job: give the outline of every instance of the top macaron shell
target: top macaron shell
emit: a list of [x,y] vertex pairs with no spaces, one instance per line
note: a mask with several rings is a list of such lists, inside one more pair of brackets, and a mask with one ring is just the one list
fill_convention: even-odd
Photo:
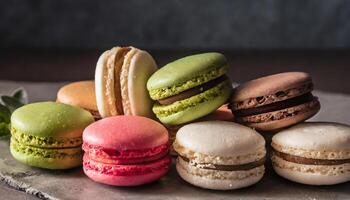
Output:
[[[305,157],[321,159],[350,159],[350,127],[342,124],[325,122],[306,122],[280,132],[273,137],[272,140],[273,145],[278,145],[278,147],[283,147],[280,151],[291,154]],[[332,151],[343,152],[343,154],[319,153],[311,154],[312,151],[326,151],[324,152]],[[288,151],[291,149],[295,150],[292,152]],[[303,154],[307,152],[310,153]],[[343,157],[342,155],[347,156]]]
[[250,154],[254,154],[261,149],[265,148],[265,141],[263,137],[254,130],[244,126],[235,123],[222,121],[207,121],[203,122],[200,122],[189,124],[181,128],[178,132],[176,136],[176,142],[185,148],[191,151],[208,155],[229,157],[246,155]]
[[113,117],[106,118],[92,124],[85,129],[83,135],[83,140],[90,145],[101,146],[107,148],[123,151],[124,150],[136,150],[147,149],[160,146],[168,143],[168,136],[166,128],[159,123],[147,118],[138,116],[117,116]]
[[[210,53],[206,53],[189,56],[179,59],[166,65],[156,72],[151,76],[147,83],[147,88],[149,91],[156,90],[164,88],[172,87],[175,85],[181,84],[192,79],[202,74],[205,74],[215,69],[220,68],[222,75],[226,72],[227,65],[227,61],[224,55],[217,53],[214,52]],[[151,95],[152,99],[158,99],[156,98]]]
[[83,109],[60,103],[52,102],[41,102],[39,103],[35,103],[29,104],[19,108],[12,114],[11,119],[11,123],[12,129],[14,129],[18,132],[24,133],[30,135],[41,137],[64,138],[64,137],[71,138],[81,137],[82,132],[84,128],[94,121],[94,120],[91,114]]
[[64,86],[58,91],[57,97],[57,101],[61,103],[64,103],[70,105],[81,107],[88,110],[97,111],[96,99],[95,92],[95,85],[94,81],[81,81],[77,82],[74,82]]
[[251,98],[273,94],[276,92],[297,87],[312,82],[312,80],[309,74],[302,72],[286,72],[284,73],[276,74],[256,79],[242,84],[236,88],[235,87],[234,93],[232,97],[232,101],[236,102],[245,100]]

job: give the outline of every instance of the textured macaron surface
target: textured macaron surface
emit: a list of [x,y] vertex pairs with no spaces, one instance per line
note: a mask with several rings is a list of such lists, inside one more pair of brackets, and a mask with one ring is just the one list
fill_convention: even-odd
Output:
[[[236,88],[234,93],[232,97],[232,102],[238,102],[246,100],[251,98],[262,97],[275,94],[278,92],[284,92],[291,89],[298,88],[302,86],[313,82],[309,74],[302,72],[286,72],[284,73],[276,74],[249,81],[240,85]],[[303,91],[291,91],[290,96],[300,95],[303,93],[309,92],[313,89],[304,88]],[[279,95],[277,93],[276,99]]]
[[184,91],[219,77],[225,74],[227,65],[226,58],[222,54],[218,53],[202,53],[204,54],[199,54],[185,57],[181,59],[177,60],[166,65],[151,76],[147,83],[147,88],[149,91],[152,99],[156,100],[164,98],[178,94]]
[[18,109],[12,114],[11,119],[11,124],[13,129],[20,133],[24,133],[29,135],[41,137],[66,138],[72,138],[81,137],[82,131],[85,127],[94,121],[94,120],[90,113],[80,108],[60,103],[52,102],[41,102],[39,103],[35,103],[29,104]]
[[265,141],[262,136],[252,129],[232,122],[216,121],[207,121],[205,122],[199,122],[186,125],[179,129],[174,146],[175,150],[181,155],[187,158],[196,160],[200,163],[205,163],[212,162],[216,164],[240,164],[252,162],[262,159],[266,155],[265,146]]
[[307,122],[295,126],[280,132],[272,138],[272,145],[275,150],[292,155],[294,155],[308,158],[321,159],[350,159],[350,127],[346,125],[336,123],[322,122]]

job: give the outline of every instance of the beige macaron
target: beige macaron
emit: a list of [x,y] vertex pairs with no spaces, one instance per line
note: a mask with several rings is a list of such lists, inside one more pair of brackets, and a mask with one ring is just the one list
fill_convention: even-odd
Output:
[[157,69],[156,63],[150,54],[145,51],[132,47],[115,47],[110,50],[104,52],[100,57],[96,65],[95,78],[96,97],[98,109],[102,117],[105,117],[119,115],[136,115],[148,117],[153,117],[152,108],[153,103],[149,96],[146,85],[148,79]]
[[206,121],[189,124],[182,127],[178,132],[173,146],[175,150],[179,155],[177,159],[176,168],[178,173],[183,179],[189,183],[202,188],[220,190],[228,190],[246,187],[258,182],[263,176],[265,171],[264,164],[266,154],[264,138],[254,130],[249,128],[232,122],[218,121]]
[[350,126],[336,123],[318,122],[310,122],[308,123],[303,123],[280,132],[272,138],[272,148],[273,146],[272,161],[273,167],[277,174],[287,179],[300,183],[312,185],[331,185],[350,181]]

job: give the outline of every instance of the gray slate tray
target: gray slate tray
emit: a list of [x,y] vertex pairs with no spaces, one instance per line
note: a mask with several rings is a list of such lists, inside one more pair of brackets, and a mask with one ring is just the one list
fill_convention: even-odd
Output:
[[[277,176],[272,170],[269,162],[266,164],[267,170],[263,179],[257,184],[248,188],[231,191],[216,191],[206,190],[194,187],[183,181],[177,174],[173,164],[169,173],[162,179],[154,183],[138,187],[128,188],[112,187],[96,183],[87,178],[82,172],[81,168],[62,171],[43,170],[23,165],[12,158],[8,150],[9,138],[2,138],[0,141],[0,180],[10,186],[41,198],[54,199],[91,199],[95,200],[102,199],[160,199],[164,200],[177,199],[202,199],[206,200],[223,199],[350,199],[350,182],[333,186],[307,186],[291,182]],[[320,113],[311,120],[313,121],[334,121],[350,124],[350,95],[346,95],[315,91],[314,93],[320,98],[322,106]],[[49,99],[54,100],[57,89],[62,83],[49,84],[0,82],[0,93],[6,93],[20,86],[24,86],[32,96],[30,96],[30,101],[47,100]],[[0,190],[0,199],[9,199],[9,194],[2,192],[7,190]]]

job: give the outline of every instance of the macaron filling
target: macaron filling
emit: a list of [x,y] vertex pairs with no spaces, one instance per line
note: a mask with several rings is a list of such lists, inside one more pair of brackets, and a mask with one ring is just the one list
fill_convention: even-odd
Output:
[[231,90],[230,81],[227,79],[215,86],[201,93],[185,99],[183,100],[177,101],[171,104],[167,105],[161,105],[158,103],[155,104],[153,108],[153,112],[157,115],[158,119],[160,117],[165,117],[174,114],[178,112],[195,106],[199,104],[213,99],[217,97],[230,90]]
[[317,101],[318,98],[314,96],[309,92],[309,93],[304,94],[293,98],[282,101],[275,102],[270,104],[253,108],[239,110],[235,110],[234,112],[234,116],[237,117],[242,117],[262,114],[267,112],[271,112],[284,109],[313,101]]
[[224,171],[241,171],[250,170],[260,166],[264,165],[266,158],[267,157],[264,157],[256,161],[248,163],[236,165],[223,165],[208,163],[197,163],[193,160],[190,159],[183,156],[179,156],[183,159],[182,160],[195,167],[203,169],[215,170]]
[[152,89],[151,88],[149,92],[152,99],[155,100],[164,99],[168,97],[176,95],[182,92],[190,89],[208,82],[217,78],[224,75],[226,72],[226,64],[223,64],[225,65],[209,70],[211,71],[205,72],[201,74],[184,82],[167,87],[163,88]]
[[273,152],[273,155],[278,157],[286,161],[299,164],[310,165],[338,165],[350,163],[350,158],[348,159],[331,159],[333,160],[327,159],[319,159],[309,158],[293,155],[277,151],[278,150],[273,149],[272,154]]
[[160,99],[158,100],[159,104],[164,105],[168,105],[173,103],[177,101],[183,100],[190,97],[201,93],[204,91],[216,86],[217,85],[222,82],[223,82],[228,79],[228,77],[224,75],[203,84],[187,90],[182,92],[178,94],[164,99]]
[[261,106],[277,102],[282,101],[296,97],[304,94],[309,93],[313,90],[313,84],[314,83],[311,82],[303,84],[302,85],[294,88],[283,90],[285,91],[278,91],[272,94],[251,98],[241,101],[236,102],[232,102],[230,106],[232,110],[240,110],[258,107]]
[[91,159],[102,162],[106,163],[123,164],[134,164],[148,162],[156,160],[161,158],[168,154],[169,148],[169,144],[165,144],[155,147],[146,149],[130,150],[119,150],[115,149],[105,148],[101,146],[91,145],[85,142],[82,147],[84,151],[88,154]]

